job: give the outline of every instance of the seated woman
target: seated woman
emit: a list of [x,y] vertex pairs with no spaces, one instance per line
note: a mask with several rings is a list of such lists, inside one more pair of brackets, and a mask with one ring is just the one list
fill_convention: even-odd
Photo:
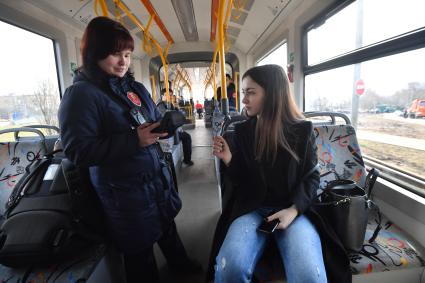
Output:
[[[288,283],[301,282],[351,282],[351,275],[348,258],[342,246],[333,232],[313,209],[312,204],[319,186],[319,173],[316,166],[318,161],[316,151],[315,138],[312,123],[304,120],[289,91],[289,85],[283,69],[275,64],[251,68],[243,76],[243,100],[249,120],[236,125],[234,136],[235,147],[231,151],[225,139],[219,136],[214,138],[213,153],[226,164],[226,172],[238,187],[234,192],[235,198],[233,206],[227,216],[230,220],[228,229],[223,242],[215,259],[215,282],[250,282],[257,263],[263,253],[268,237],[273,237],[283,260]],[[263,232],[262,221],[278,223],[275,232]]]

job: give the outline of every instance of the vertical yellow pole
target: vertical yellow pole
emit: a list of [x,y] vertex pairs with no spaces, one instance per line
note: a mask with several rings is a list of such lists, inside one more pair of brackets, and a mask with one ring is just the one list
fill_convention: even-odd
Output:
[[219,60],[220,64],[221,84],[221,99],[227,99],[226,79],[225,66],[225,62],[224,41],[224,13],[226,0],[220,0],[219,10],[218,25],[218,44]]
[[236,103],[235,105],[238,112],[239,112],[239,101],[238,94],[239,94],[238,90],[239,76],[239,72],[235,72],[234,78],[235,88],[235,103]]
[[154,75],[151,75],[150,77],[152,86],[152,90],[153,100],[156,104],[157,101],[157,95],[156,88],[155,79]]
[[164,80],[166,91],[167,103],[169,103],[171,102],[171,98],[169,92],[168,72],[168,66],[164,55],[161,48],[158,43],[154,42],[154,43],[156,46],[160,57],[164,68]]
[[217,92],[216,75],[216,60],[218,52],[218,48],[217,47],[214,53],[213,60],[212,77],[213,75],[213,85],[214,97],[217,102]]
[[103,1],[100,1],[100,3],[102,11],[103,16],[108,17],[108,13],[107,6],[105,2],[105,0],[101,0]]

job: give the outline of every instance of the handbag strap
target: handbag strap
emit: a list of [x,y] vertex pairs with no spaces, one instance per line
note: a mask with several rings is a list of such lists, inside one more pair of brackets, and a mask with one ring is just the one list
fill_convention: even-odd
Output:
[[377,178],[380,174],[380,172],[379,170],[375,168],[371,168],[369,171],[367,177],[366,175],[365,185],[364,189],[367,194],[368,199],[370,199],[371,193]]
[[371,237],[368,241],[370,243],[374,242],[378,235],[380,230],[382,229],[382,216],[379,207],[376,203],[369,199],[367,201],[369,210],[370,209],[374,209],[375,210],[378,217],[377,225]]

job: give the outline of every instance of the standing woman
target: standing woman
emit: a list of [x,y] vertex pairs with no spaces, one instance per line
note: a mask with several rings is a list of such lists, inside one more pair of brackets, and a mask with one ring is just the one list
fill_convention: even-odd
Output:
[[[84,33],[81,46],[82,66],[77,72],[72,86],[67,89],[61,103],[59,111],[59,119],[61,134],[65,155],[78,166],[89,168],[91,181],[102,204],[112,238],[124,255],[127,282],[159,282],[159,277],[153,253],[153,244],[158,241],[168,261],[185,263],[187,256],[176,230],[174,219],[181,207],[181,202],[176,192],[171,175],[156,142],[168,133],[151,133],[160,124],[151,122],[160,120],[161,116],[145,87],[135,80],[129,68],[134,42],[128,30],[121,24],[105,17],[96,17],[89,23]],[[130,114],[130,108],[139,114],[137,123]]]
[[[282,68],[276,65],[267,65],[251,68],[243,76],[242,80],[245,108],[250,119],[235,126],[234,145],[231,151],[225,140],[219,136],[214,138],[213,153],[226,164],[226,172],[232,180],[237,185],[234,204],[228,216],[230,225],[216,257],[215,268],[215,282],[250,282],[256,265],[264,250],[268,235],[258,229],[264,218],[269,222],[276,220],[280,223],[272,234],[284,263],[287,283],[318,283],[333,282],[329,278],[339,280],[334,282],[352,282],[348,259],[338,240],[322,231],[320,217],[312,211],[311,206],[319,186],[319,173],[316,169],[317,161],[315,138],[312,123],[306,120],[297,108],[290,93],[287,78]],[[322,251],[322,247],[329,247],[339,252],[334,260],[339,262],[334,267],[327,263],[325,268],[324,256],[328,255],[327,251]],[[338,241],[334,244],[325,245],[321,240],[322,233],[327,242]],[[337,278],[333,273],[328,276],[336,268]]]

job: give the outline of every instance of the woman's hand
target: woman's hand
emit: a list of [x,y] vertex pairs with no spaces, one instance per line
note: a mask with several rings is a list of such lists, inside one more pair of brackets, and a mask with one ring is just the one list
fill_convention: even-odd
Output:
[[226,165],[227,166],[230,162],[232,158],[232,155],[229,147],[227,143],[224,138],[220,136],[217,136],[213,138],[213,154],[222,160]]
[[298,214],[298,210],[296,209],[295,205],[293,205],[287,209],[283,209],[270,216],[267,217],[267,221],[269,222],[275,219],[279,219],[279,224],[276,229],[285,229],[291,224]]
[[141,125],[137,128],[137,132],[139,141],[139,145],[142,147],[146,147],[152,144],[153,144],[159,140],[159,138],[164,137],[168,135],[168,133],[152,133],[151,131],[160,125],[160,122],[157,122],[152,124],[150,123],[145,123]]

